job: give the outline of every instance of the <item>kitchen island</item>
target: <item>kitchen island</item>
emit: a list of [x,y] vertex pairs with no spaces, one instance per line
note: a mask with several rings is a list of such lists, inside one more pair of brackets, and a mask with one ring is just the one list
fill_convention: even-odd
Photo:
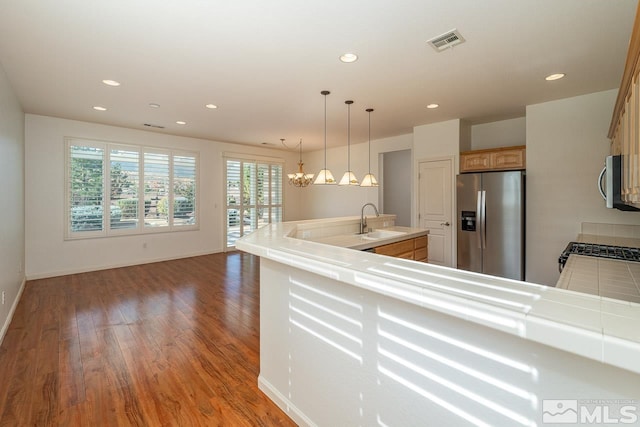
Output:
[[324,237],[348,233],[350,222],[359,223],[359,217],[273,224],[239,240],[236,247],[261,257],[261,285],[260,388],[300,425],[539,425],[560,412],[557,399],[569,399],[586,408],[585,399],[599,399],[611,402],[640,402],[640,336],[629,325],[640,320],[640,305],[406,260],[311,241],[310,229],[327,230]]

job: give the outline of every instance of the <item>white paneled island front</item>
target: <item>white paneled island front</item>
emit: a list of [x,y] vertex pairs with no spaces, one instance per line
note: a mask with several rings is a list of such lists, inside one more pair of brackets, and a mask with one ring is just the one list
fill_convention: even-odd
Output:
[[493,277],[309,241],[311,229],[326,229],[323,239],[333,234],[348,234],[351,223],[359,224],[359,217],[271,224],[237,241],[237,248],[260,257],[260,388],[300,425],[337,426],[428,426],[432,425],[533,426],[572,416],[596,421],[606,415],[611,420],[639,423],[640,396],[640,308],[638,304]]

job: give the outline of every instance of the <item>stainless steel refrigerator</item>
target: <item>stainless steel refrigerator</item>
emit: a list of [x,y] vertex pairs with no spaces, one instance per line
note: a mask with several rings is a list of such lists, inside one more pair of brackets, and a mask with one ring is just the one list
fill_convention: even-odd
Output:
[[460,269],[524,281],[525,275],[525,173],[521,171],[466,173],[457,176],[457,265]]

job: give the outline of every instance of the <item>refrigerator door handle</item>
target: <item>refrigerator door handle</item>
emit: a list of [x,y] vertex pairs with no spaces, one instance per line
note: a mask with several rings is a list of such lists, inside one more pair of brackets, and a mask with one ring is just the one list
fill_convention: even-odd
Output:
[[483,224],[483,206],[482,191],[478,191],[477,194],[477,224],[476,229],[477,241],[478,249],[482,249],[483,246],[482,241],[483,230],[482,232]]
[[483,190],[481,193],[482,193],[481,202],[482,203],[481,210],[481,230],[482,249],[486,249],[486,191]]

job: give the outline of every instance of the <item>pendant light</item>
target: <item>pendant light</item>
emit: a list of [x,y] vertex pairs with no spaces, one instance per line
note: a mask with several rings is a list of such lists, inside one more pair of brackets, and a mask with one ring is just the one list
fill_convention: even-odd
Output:
[[[303,169],[302,154],[302,139],[300,139],[299,146],[299,153],[298,172],[288,174],[289,184],[298,187],[306,187],[313,181],[314,174],[306,174]],[[281,143],[286,147],[284,142],[285,140],[281,138]]]
[[370,108],[365,110],[369,113],[369,167],[368,172],[363,179],[360,185],[362,187],[378,187],[378,183],[375,177],[371,172],[371,113],[375,110]]
[[327,126],[326,103],[326,97],[331,93],[325,90],[320,93],[325,97],[324,104],[324,168],[319,172],[317,177],[314,183],[316,185],[320,185],[337,184],[330,170],[327,169],[327,165],[326,161],[327,155],[327,144],[326,140],[327,134]]
[[348,107],[348,165],[347,170],[338,185],[360,185],[355,175],[351,170],[350,165],[350,106],[355,101],[349,100],[345,101]]

